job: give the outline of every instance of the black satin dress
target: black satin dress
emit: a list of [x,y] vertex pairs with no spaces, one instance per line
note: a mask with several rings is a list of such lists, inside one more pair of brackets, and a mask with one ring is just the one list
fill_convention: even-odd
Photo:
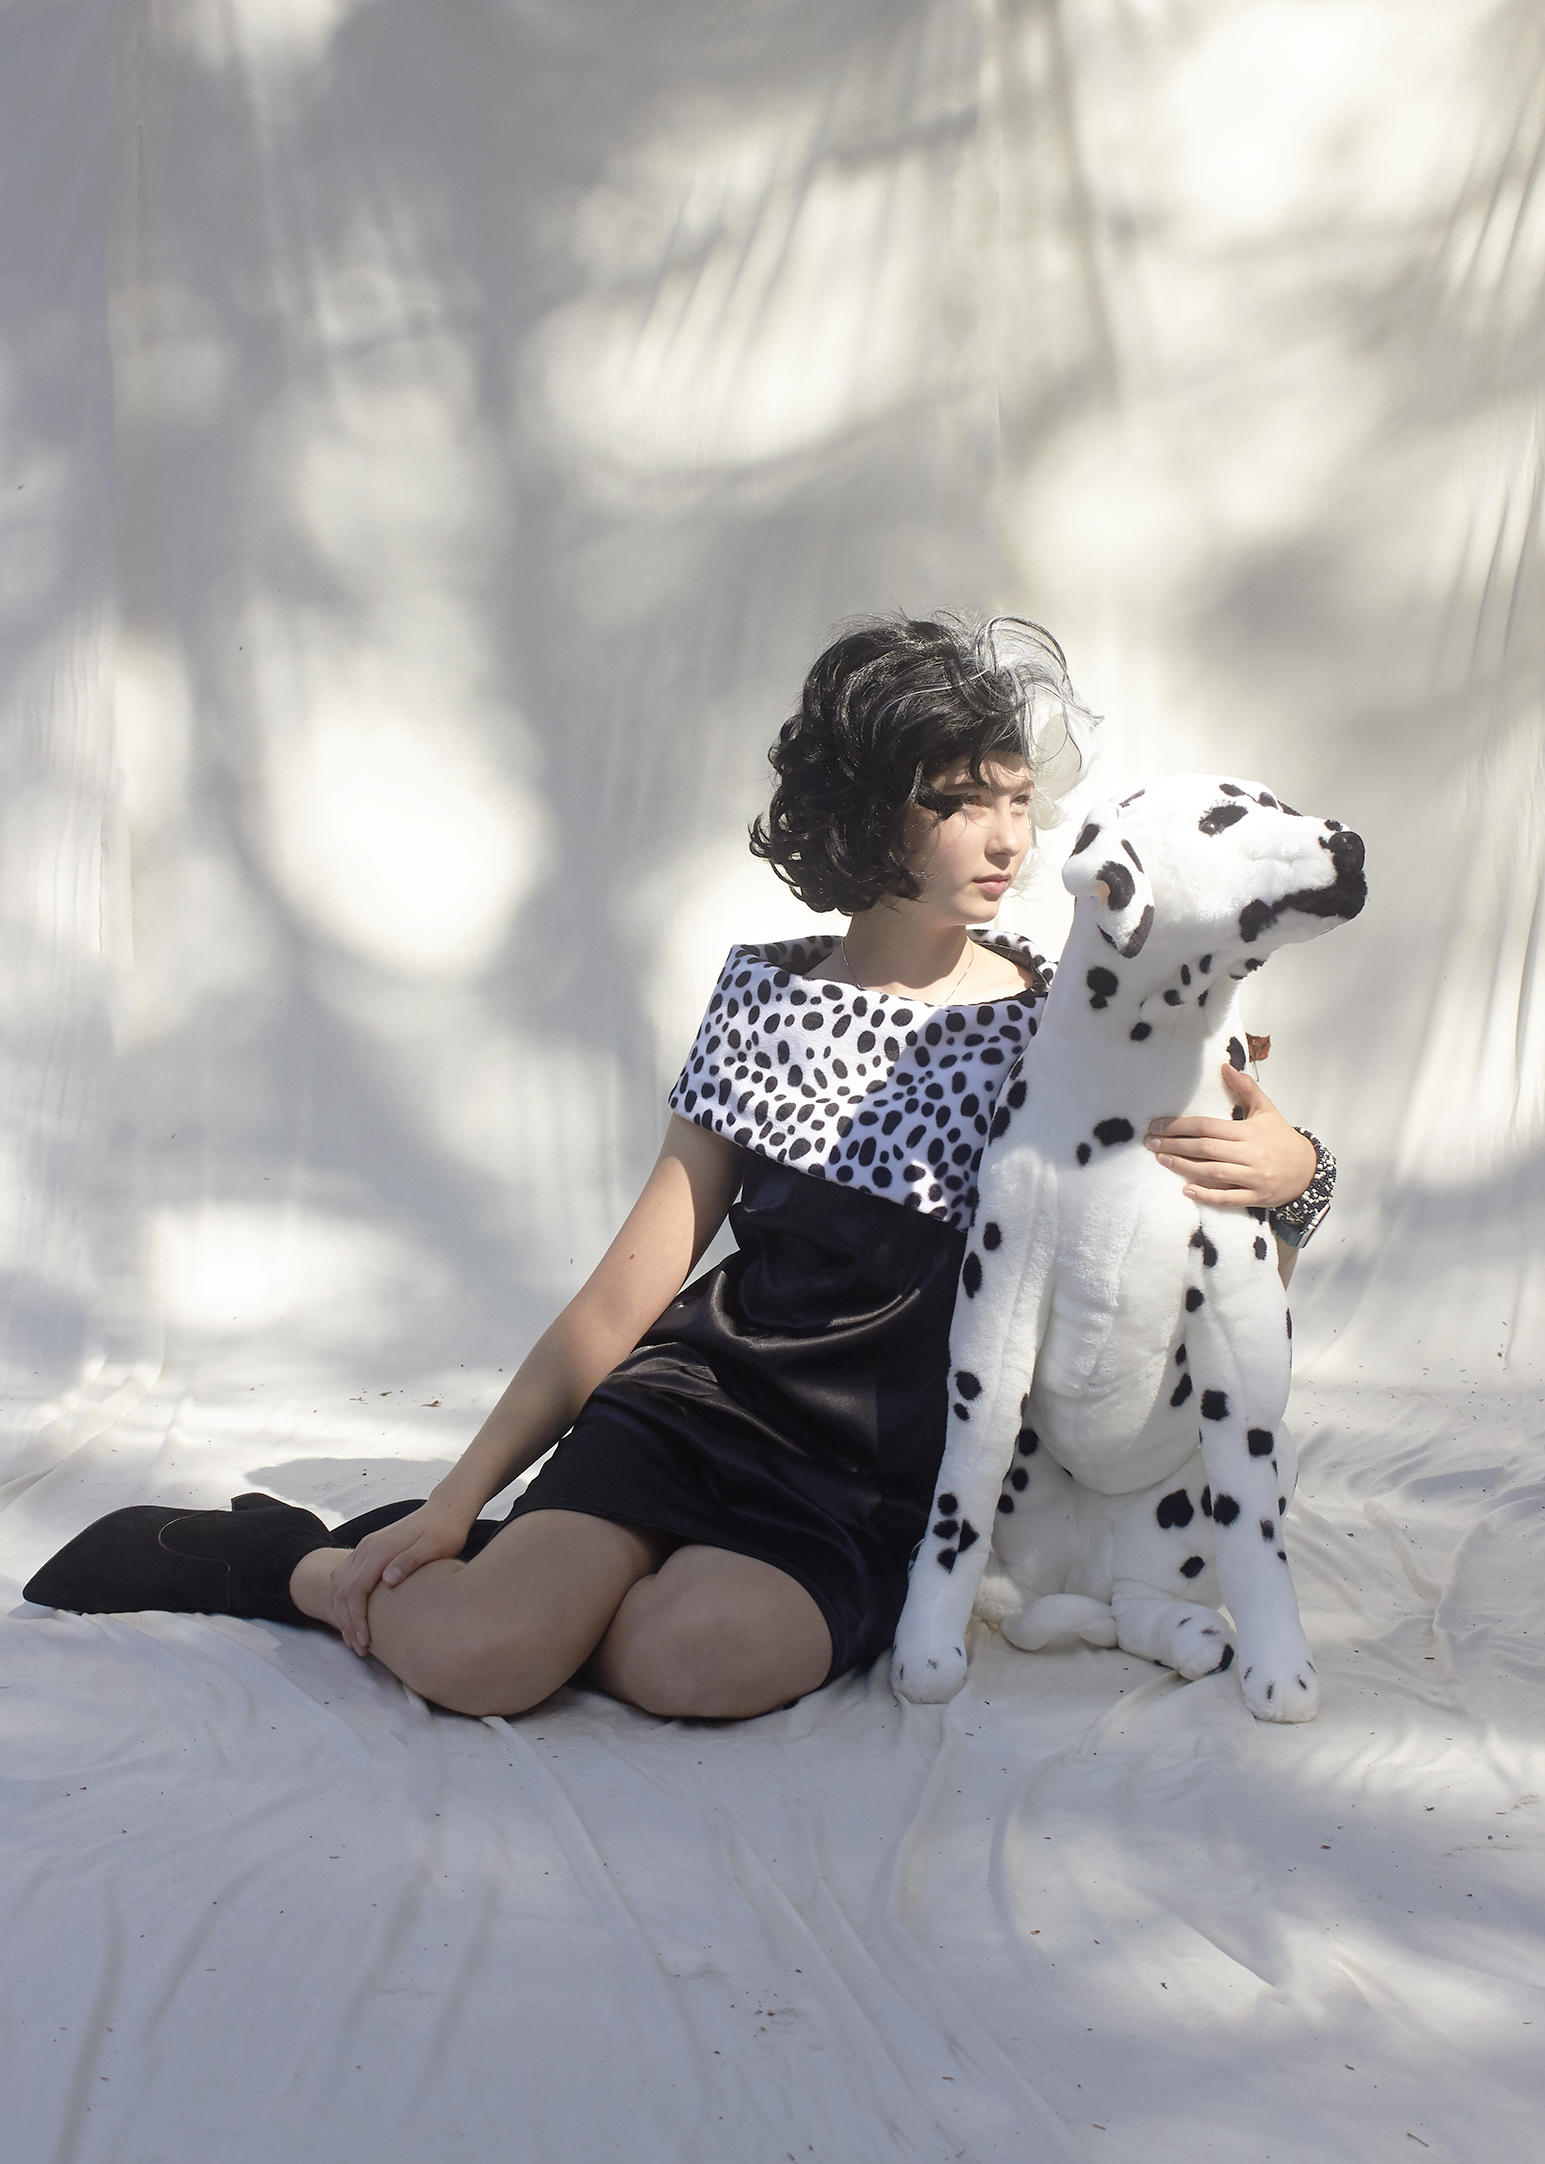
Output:
[[743,1186],[728,1215],[739,1251],[686,1287],[635,1350],[603,1382],[509,1515],[563,1508],[658,1531],[677,1544],[703,1544],[755,1557],[789,1574],[813,1596],[827,1623],[833,1644],[832,1676],[869,1662],[891,1642],[905,1597],[908,1560],[925,1529],[945,1433],[948,1332],[966,1236],[940,1219],[742,1151]]

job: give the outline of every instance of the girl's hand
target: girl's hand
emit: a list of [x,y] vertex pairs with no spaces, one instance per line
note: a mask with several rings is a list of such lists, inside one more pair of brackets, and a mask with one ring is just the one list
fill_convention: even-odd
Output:
[[349,1648],[362,1656],[369,1652],[368,1598],[380,1582],[396,1587],[425,1563],[457,1556],[465,1544],[471,1523],[464,1509],[432,1498],[411,1514],[366,1537],[354,1551],[352,1559],[335,1577],[332,1588],[333,1622]]
[[1186,1178],[1185,1194],[1190,1198],[1220,1206],[1276,1206],[1297,1198],[1313,1179],[1318,1164],[1314,1147],[1281,1116],[1255,1080],[1225,1061],[1222,1070],[1225,1086],[1246,1116],[1229,1120],[1186,1116],[1153,1120],[1144,1141],[1162,1166]]

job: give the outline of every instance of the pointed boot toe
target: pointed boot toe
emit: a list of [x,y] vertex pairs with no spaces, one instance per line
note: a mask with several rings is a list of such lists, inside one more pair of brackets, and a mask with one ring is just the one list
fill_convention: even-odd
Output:
[[170,1553],[159,1542],[163,1528],[189,1515],[183,1509],[141,1504],[117,1510],[90,1525],[47,1561],[23,1588],[23,1598],[36,1604],[79,1613],[125,1613],[159,1609],[186,1612],[222,1612],[230,1573],[223,1565]]

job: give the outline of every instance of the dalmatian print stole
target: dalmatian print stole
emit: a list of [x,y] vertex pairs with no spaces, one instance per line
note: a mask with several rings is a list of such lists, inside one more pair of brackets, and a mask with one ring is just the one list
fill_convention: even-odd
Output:
[[977,1174],[995,1097],[1038,1025],[1052,967],[1022,940],[999,934],[972,935],[979,943],[1032,969],[1035,991],[939,1007],[802,974],[835,951],[835,937],[732,947],[670,1102],[672,1111],[774,1161],[903,1204],[964,1232],[975,1207]]

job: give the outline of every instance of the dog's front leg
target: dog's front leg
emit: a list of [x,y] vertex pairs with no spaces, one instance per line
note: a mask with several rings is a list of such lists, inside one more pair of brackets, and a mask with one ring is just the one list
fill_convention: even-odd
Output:
[[1290,1376],[1284,1309],[1275,1277],[1254,1274],[1271,1268],[1268,1260],[1254,1261],[1238,1225],[1209,1212],[1193,1242],[1192,1296],[1188,1294],[1190,1367],[1199,1389],[1199,1430],[1215,1533],[1216,1571],[1222,1598],[1235,1623],[1239,1644],[1238,1670],[1246,1703],[1255,1718],[1283,1722],[1307,1721],[1318,1711],[1319,1683],[1299,1615],[1281,1523],[1292,1485],[1292,1467],[1278,1455],[1276,1431],[1285,1410]]
[[916,1703],[943,1703],[958,1693],[966,1674],[965,1632],[991,1544],[997,1502],[1021,1426],[1021,1409],[1033,1376],[1050,1290],[1050,1243],[1043,1229],[1016,1275],[1014,1260],[999,1246],[982,1273],[978,1224],[957,1298],[950,1348],[949,1428],[928,1528],[917,1552],[893,1651],[892,1684],[898,1695]]

